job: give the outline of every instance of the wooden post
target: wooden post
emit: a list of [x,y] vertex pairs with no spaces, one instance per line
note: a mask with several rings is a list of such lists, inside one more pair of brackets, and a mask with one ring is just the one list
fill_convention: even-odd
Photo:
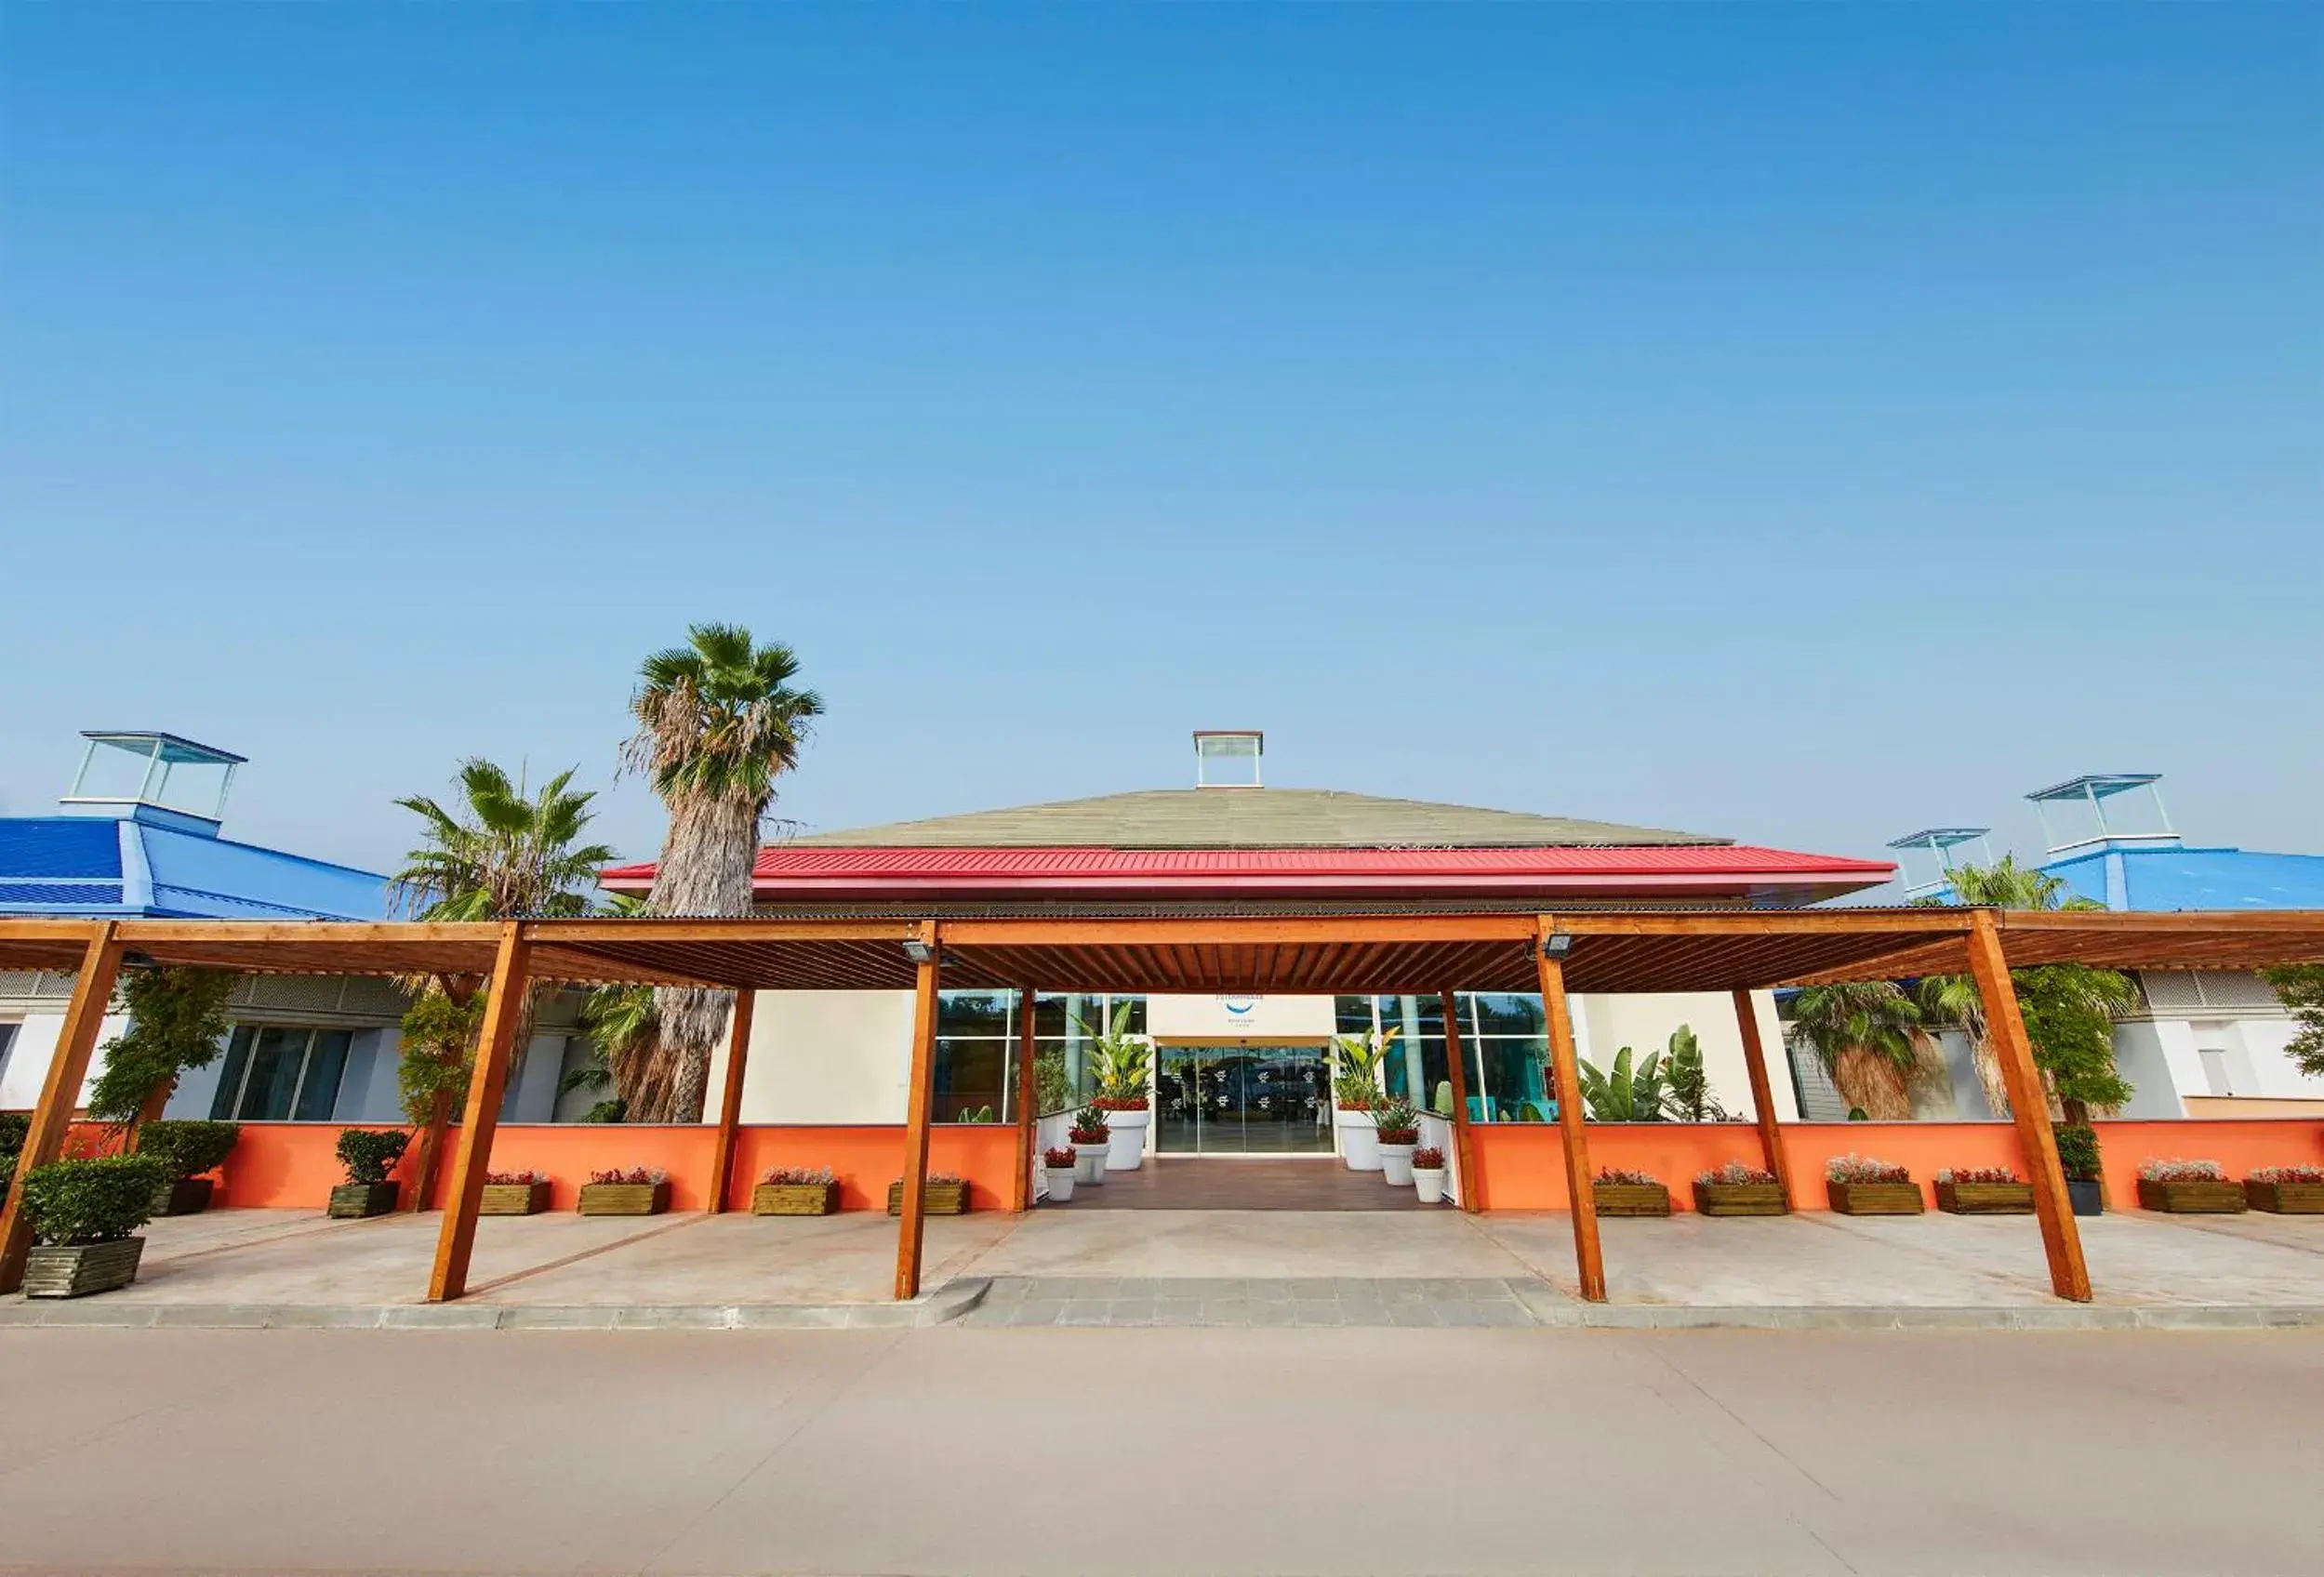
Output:
[[729,1034],[719,1121],[706,1198],[706,1212],[714,1215],[727,1211],[750,1039],[756,992],[747,989],[737,990],[730,1018]]
[[454,1301],[464,1294],[476,1225],[515,1032],[529,996],[528,961],[530,948],[520,921],[502,923],[476,1057],[470,1080],[458,1146],[428,1292],[429,1302]]
[[1971,968],[1985,1008],[1990,1041],[1999,1056],[2035,1201],[2054,1292],[2063,1300],[2091,1302],[2092,1289],[2050,1120],[2047,1095],[2033,1056],[1992,910],[1975,909],[1967,941]]
[[1545,950],[1552,930],[1546,919],[1541,925],[1537,948],[1538,975],[1547,1028],[1569,1186],[1580,1293],[1586,1301],[1604,1302],[1607,1298],[1577,1059],[1561,962]]
[[1732,993],[1738,1022],[1765,1166],[1775,1176],[1787,1210],[1796,1208],[1787,1160],[1782,1141],[1752,991],[1738,988]]
[[1034,1019],[1035,992],[1028,986],[1019,994],[1020,1032],[1018,1049],[1016,1086],[1017,1100],[1016,1168],[1011,1208],[1019,1213],[1030,1208],[1033,1202],[1032,1171],[1037,1159],[1036,1137],[1039,1110],[1036,1067],[1037,1047]]
[[923,926],[920,939],[930,950],[917,969],[910,1089],[909,1094],[895,1293],[898,1302],[915,1298],[919,1291],[924,1233],[924,1208],[932,1096],[933,1067],[938,1004],[938,929],[932,921]]
[[1481,1179],[1475,1166],[1468,1108],[1465,1046],[1459,1030],[1455,993],[1448,989],[1441,992],[1441,1015],[1443,1020],[1458,1168],[1459,1205],[1465,1213],[1475,1213],[1482,1209]]
[[0,1215],[0,1293],[13,1293],[21,1290],[33,1232],[32,1221],[23,1209],[28,1173],[60,1158],[113,990],[124,951],[115,921],[106,921],[92,926],[57,1046],[49,1065]]

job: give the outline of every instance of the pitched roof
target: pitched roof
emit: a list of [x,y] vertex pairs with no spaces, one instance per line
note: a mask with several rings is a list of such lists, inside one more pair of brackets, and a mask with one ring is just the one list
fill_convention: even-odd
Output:
[[1727,845],[1732,840],[1650,828],[1325,790],[1285,788],[1209,788],[1147,790],[803,836],[785,848],[845,847],[1157,849],[1410,849],[1695,846]]

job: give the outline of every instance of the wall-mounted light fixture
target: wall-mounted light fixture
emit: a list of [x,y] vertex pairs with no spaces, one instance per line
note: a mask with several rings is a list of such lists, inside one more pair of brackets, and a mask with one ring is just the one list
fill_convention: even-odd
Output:
[[1548,960],[1561,961],[1571,953],[1574,938],[1571,934],[1557,932],[1546,935],[1542,941],[1542,956]]
[[903,941],[901,945],[906,957],[916,965],[925,965],[935,963],[939,956],[934,945],[921,938],[910,938]]

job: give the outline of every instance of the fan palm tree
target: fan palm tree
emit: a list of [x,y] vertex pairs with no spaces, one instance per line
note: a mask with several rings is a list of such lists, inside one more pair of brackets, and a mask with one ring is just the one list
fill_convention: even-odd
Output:
[[[568,1076],[563,1087],[566,1090],[612,1087],[615,1096],[592,1108],[593,1113],[609,1116],[618,1111],[626,1116],[631,1100],[662,1097],[666,1104],[667,1092],[645,1089],[656,1067],[659,1023],[654,987],[618,984],[596,987],[585,1000],[581,1016],[596,1050],[590,1061]],[[644,900],[630,894],[613,895],[605,912],[618,917],[634,917],[647,912]]]
[[[1959,1027],[1969,1041],[1973,1067],[1989,1108],[1999,1117],[2011,1116],[2011,1105],[1998,1058],[1991,1046],[1984,1004],[1972,976],[1958,974],[1923,977],[1915,987],[1915,997],[1924,1020],[1933,1026]],[[2094,909],[2104,906],[2072,893],[2065,881],[2039,869],[2017,865],[2012,855],[2005,855],[1991,867],[1960,866],[1946,873],[1956,903],[2023,910]]]
[[530,916],[566,916],[586,913],[597,871],[617,857],[609,845],[578,842],[592,815],[593,792],[571,790],[572,769],[551,778],[532,796],[490,761],[475,758],[462,762],[458,776],[460,792],[457,816],[432,798],[416,795],[394,802],[423,818],[423,843],[407,853],[392,886],[407,910],[422,921],[487,921]]
[[1918,1057],[1915,1037],[1921,1018],[1913,1000],[1893,983],[1886,981],[1844,983],[1801,988],[1793,1003],[1793,1029],[1812,1048],[1845,1101],[1873,1120],[1907,1120],[1913,1116],[1907,1085]]
[[[812,720],[824,709],[816,692],[793,685],[800,665],[789,646],[755,643],[747,629],[711,624],[691,627],[688,645],[657,651],[644,661],[631,709],[639,728],[624,749],[627,764],[644,773],[669,811],[669,828],[647,908],[656,914],[724,918],[748,915],[761,827],[781,775],[794,767]],[[729,1012],[730,993],[704,987],[662,987],[656,992],[660,1029],[655,1075],[630,1108],[640,1120],[699,1120],[710,1057]]]

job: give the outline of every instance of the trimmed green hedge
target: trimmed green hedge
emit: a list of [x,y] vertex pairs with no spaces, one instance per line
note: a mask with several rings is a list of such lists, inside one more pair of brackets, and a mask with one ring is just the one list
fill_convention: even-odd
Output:
[[388,1182],[389,1173],[408,1146],[411,1135],[404,1130],[347,1129],[341,1133],[335,1149],[351,1183],[374,1185]]
[[239,1123],[225,1121],[190,1120],[157,1120],[146,1124],[139,1131],[138,1154],[155,1159],[168,1169],[168,1180],[196,1177],[215,1171],[227,1158],[239,1139]]
[[85,1245],[129,1238],[152,1217],[157,1190],[169,1181],[162,1161],[142,1156],[62,1160],[30,1171],[22,1180],[25,1208],[33,1223],[35,1240],[43,1244]]

